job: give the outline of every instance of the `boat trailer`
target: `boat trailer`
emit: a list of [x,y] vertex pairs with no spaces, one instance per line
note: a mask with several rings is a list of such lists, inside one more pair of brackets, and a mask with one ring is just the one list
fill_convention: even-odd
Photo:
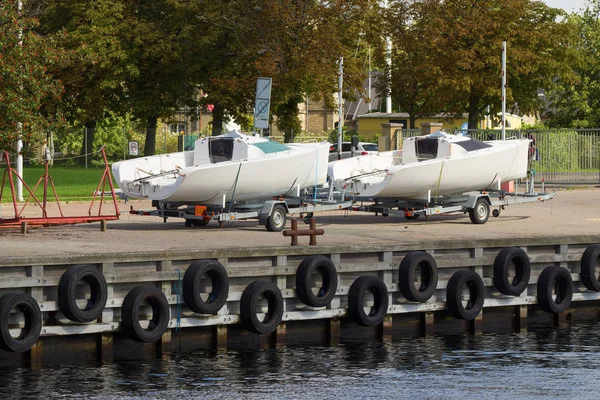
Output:
[[477,192],[468,192],[461,195],[432,197],[428,196],[430,200],[421,202],[417,201],[411,202],[403,200],[395,200],[377,201],[369,205],[353,206],[352,211],[372,212],[386,217],[393,214],[401,215],[410,220],[417,220],[422,214],[427,221],[430,216],[459,212],[468,213],[472,224],[485,224],[489,218],[490,214],[495,217],[499,217],[501,210],[510,205],[551,200],[556,193],[548,193],[544,192],[538,193],[532,191],[520,193],[501,190],[484,190]]
[[223,203],[223,205],[202,205],[173,203],[153,200],[152,205],[156,209],[144,210],[137,210],[131,207],[130,214],[162,217],[166,223],[168,218],[184,218],[186,227],[197,226],[205,226],[211,221],[218,221],[220,228],[225,223],[232,223],[236,221],[251,219],[258,219],[260,225],[265,226],[268,231],[279,232],[284,229],[288,214],[299,214],[307,225],[315,212],[348,209],[354,204],[354,200],[336,200],[329,196],[325,198],[314,196],[309,193],[304,196],[292,197],[282,197],[263,200],[257,200],[245,202]]

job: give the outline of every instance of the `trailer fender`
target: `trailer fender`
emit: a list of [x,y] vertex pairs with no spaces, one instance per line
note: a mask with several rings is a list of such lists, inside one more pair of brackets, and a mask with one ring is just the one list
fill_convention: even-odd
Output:
[[265,202],[262,209],[259,214],[259,225],[266,225],[275,205],[280,204],[284,207],[286,213],[289,213],[289,208],[287,202],[280,200],[270,200]]
[[478,199],[482,198],[485,199],[491,206],[491,200],[488,194],[477,194],[473,195],[469,195],[469,196],[465,205],[466,209],[472,209],[474,208],[476,204]]

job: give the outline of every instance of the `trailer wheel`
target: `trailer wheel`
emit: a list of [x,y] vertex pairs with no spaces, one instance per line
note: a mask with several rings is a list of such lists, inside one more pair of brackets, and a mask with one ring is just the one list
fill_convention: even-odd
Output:
[[282,231],[285,225],[286,221],[286,211],[283,205],[279,204],[275,204],[270,215],[268,218],[266,225],[266,229],[271,232],[278,232]]
[[485,198],[479,198],[476,202],[474,207],[468,210],[470,219],[473,224],[485,224],[489,217],[490,213],[490,209],[489,204]]
[[499,217],[500,213],[500,210],[498,209],[494,209],[492,212],[492,216],[495,217]]
[[210,222],[208,221],[210,220],[202,218],[204,219],[197,219],[191,220],[193,226],[198,226],[202,227],[207,225]]

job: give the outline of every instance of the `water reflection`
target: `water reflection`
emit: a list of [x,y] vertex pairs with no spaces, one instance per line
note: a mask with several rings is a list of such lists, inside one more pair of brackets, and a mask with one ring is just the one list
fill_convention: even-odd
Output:
[[550,398],[595,398],[600,388],[600,323],[588,324],[582,323],[558,329],[549,328],[511,335],[457,335],[407,339],[389,344],[373,343],[359,343],[331,348],[324,347],[239,349],[226,351],[177,354],[150,361],[120,361],[110,365],[56,366],[38,368],[9,368],[0,370],[0,383],[7,398],[136,398],[170,398],[187,399],[198,398],[291,399],[310,398],[329,399],[352,398],[370,399],[393,398],[463,398],[467,396],[479,399]]

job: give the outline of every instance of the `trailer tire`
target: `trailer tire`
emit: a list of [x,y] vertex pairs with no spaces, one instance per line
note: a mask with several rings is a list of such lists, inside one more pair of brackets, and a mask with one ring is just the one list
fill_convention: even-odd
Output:
[[600,291],[600,280],[597,278],[600,271],[600,244],[596,244],[587,247],[582,256],[580,264],[581,279],[587,289],[598,292]]
[[[354,281],[351,286],[348,293],[348,311],[354,322],[361,326],[369,327],[376,326],[382,323],[387,314],[387,310],[389,302],[387,287],[383,281],[376,277],[370,276],[361,276]],[[364,305],[364,301],[367,291],[372,291],[374,303],[369,312],[365,312]]]
[[266,229],[271,232],[279,232],[283,230],[285,226],[286,220],[286,212],[285,207],[281,204],[275,204],[267,220]]
[[[160,339],[167,329],[170,317],[170,308],[166,297],[163,292],[154,287],[146,286],[138,286],[129,291],[123,302],[121,311],[122,315],[121,317],[124,330],[127,336],[136,341],[141,342],[154,342]],[[145,301],[149,301],[148,302],[152,308],[152,317],[146,330],[140,324],[139,311]]]
[[[547,266],[542,272],[539,277],[537,284],[537,294],[538,302],[544,312],[557,314],[566,311],[572,301],[573,291],[573,283],[571,275],[567,269],[557,266]],[[556,295],[553,299],[553,291],[556,287]]]
[[[312,307],[323,307],[330,303],[336,293],[338,284],[338,278],[335,266],[329,258],[321,255],[313,255],[303,259],[298,268],[296,274],[296,289],[298,298],[305,304]],[[322,283],[317,294],[313,292],[312,288],[314,284],[314,273],[321,274]]]
[[[481,277],[476,272],[463,270],[454,273],[448,282],[447,289],[447,307],[450,313],[458,319],[471,320],[475,319],[482,309],[484,304],[485,292],[484,283]],[[469,298],[466,306],[462,301],[462,291],[466,286],[469,290]]]
[[488,202],[485,198],[478,198],[473,208],[468,209],[470,219],[473,224],[485,224],[489,218],[490,214],[490,206]]
[[[61,311],[69,320],[84,323],[88,323],[98,319],[101,315],[106,304],[108,293],[106,281],[101,271],[97,268],[91,265],[75,265],[69,267],[63,274],[60,279],[58,287],[58,304]],[[77,285],[81,282],[87,282],[90,287],[90,296],[84,308],[80,309],[77,304],[76,291]]]
[[[183,278],[183,298],[185,303],[189,309],[196,313],[205,314],[217,314],[226,302],[229,292],[229,279],[226,271],[222,264],[215,260],[200,260],[192,262],[186,271]],[[212,287],[206,300],[203,300],[200,293],[200,286],[202,278],[207,276],[211,279]]]
[[[248,331],[257,334],[264,334],[273,332],[277,328],[283,317],[283,298],[281,292],[277,286],[271,282],[255,281],[248,285],[242,294],[240,301],[240,316],[242,324]],[[256,312],[259,299],[263,294],[267,301],[267,311],[265,319],[261,321],[258,317]]]
[[[0,348],[7,351],[16,352],[24,352],[32,348],[39,338],[42,327],[42,315],[38,304],[32,297],[24,293],[9,293],[0,297]],[[24,314],[24,326],[19,337],[13,337],[10,332],[9,327],[9,315],[14,308],[20,308]]]
[[[493,279],[495,287],[503,294],[515,296],[519,296],[528,286],[530,277],[530,261],[528,255],[523,249],[514,247],[502,249],[495,258],[493,272]],[[515,272],[515,276],[511,283],[509,279],[509,270],[514,267]]]
[[[436,261],[430,254],[422,251],[414,251],[407,254],[403,259],[400,265],[399,270],[398,286],[403,296],[410,301],[421,302],[425,302],[431,298],[436,290],[438,279],[438,273]],[[420,283],[419,287],[415,287],[415,276],[418,268],[420,268]]]

